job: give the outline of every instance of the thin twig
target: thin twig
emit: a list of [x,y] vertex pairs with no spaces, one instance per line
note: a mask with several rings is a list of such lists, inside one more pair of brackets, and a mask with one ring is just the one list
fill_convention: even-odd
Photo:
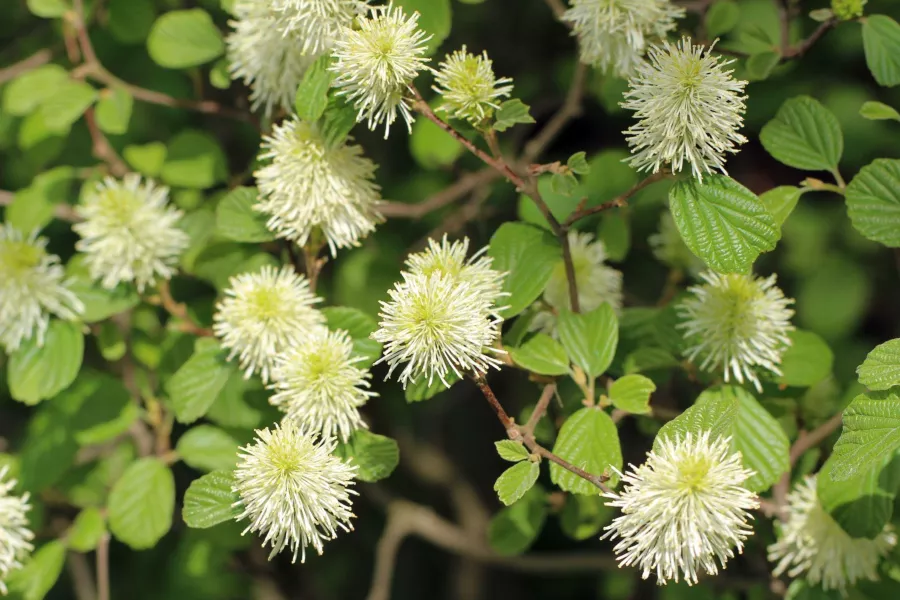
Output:
[[566,11],[566,8],[562,1],[563,0],[544,0],[550,9],[553,13],[556,19],[564,23],[568,26],[571,26],[566,22],[561,20]]
[[796,58],[803,56],[825,33],[837,25],[837,20],[831,19],[821,23],[817,29],[807,38],[799,44],[789,48],[785,52],[781,60]]
[[431,196],[421,203],[410,204],[401,202],[383,202],[378,208],[382,215],[389,218],[400,218],[419,219],[432,212],[453,203],[478,188],[492,182],[502,176],[493,167],[487,167],[479,171],[468,173],[443,190]]
[[93,144],[92,152],[96,158],[106,163],[109,168],[111,173],[117,177],[121,177],[127,174],[130,170],[109,142],[105,135],[100,129],[96,120],[94,108],[89,108],[84,113],[85,119]]
[[186,305],[178,302],[172,297],[169,282],[164,280],[158,284],[159,300],[159,305],[163,307],[170,315],[181,321],[179,325],[181,331],[195,335],[199,337],[211,337],[214,335],[211,329],[202,327],[195,322],[190,315]]
[[69,550],[66,557],[66,564],[73,586],[76,600],[96,600],[98,597],[91,568],[85,555],[81,553]]
[[556,384],[552,383],[545,386],[539,400],[525,425],[521,427],[521,431],[525,434],[533,434],[535,428],[540,420],[545,414],[550,402],[556,393]]
[[52,52],[48,49],[43,49],[25,59],[6,68],[0,69],[0,85],[12,80],[49,62],[52,58]]
[[109,553],[109,549],[110,537],[109,533],[104,533],[98,542],[96,553],[97,585],[97,596],[98,600],[110,600]]
[[599,205],[578,210],[572,213],[562,225],[564,229],[569,229],[578,221],[589,216],[617,207],[623,207],[627,205],[628,200],[641,190],[650,185],[664,179],[671,174],[666,171],[660,171],[647,177],[633,186],[633,187],[615,199]]

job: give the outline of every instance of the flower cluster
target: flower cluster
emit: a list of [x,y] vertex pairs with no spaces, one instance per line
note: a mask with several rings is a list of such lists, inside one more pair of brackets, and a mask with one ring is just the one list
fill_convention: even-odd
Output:
[[670,165],[673,171],[681,171],[685,162],[690,164],[693,175],[701,180],[704,174],[720,171],[724,173],[725,153],[737,153],[737,146],[748,140],[737,131],[742,125],[746,98],[742,93],[747,82],[733,79],[731,70],[724,69],[734,60],[722,60],[700,45],[694,46],[689,38],[683,38],[677,46],[665,42],[649,50],[649,60],[639,64],[634,75],[629,80],[629,89],[625,94],[624,108],[634,111],[638,122],[625,132],[632,154],[629,163],[637,169],[656,172],[665,165]]
[[726,383],[732,376],[739,382],[750,381],[761,392],[761,383],[754,369],[761,367],[778,375],[782,374],[779,367],[782,355],[791,342],[789,334],[794,328],[789,322],[795,311],[787,307],[794,302],[776,286],[776,275],[764,279],[742,274],[720,274],[708,271],[699,275],[705,283],[689,288],[691,295],[675,308],[683,320],[678,326],[682,331],[687,344],[684,357],[699,364],[700,368],[708,371],[722,369]]
[[42,345],[51,314],[69,320],[76,319],[84,310],[83,304],[69,288],[71,281],[65,277],[65,272],[57,256],[46,252],[47,239],[38,237],[36,231],[27,237],[9,224],[0,226],[0,344],[8,354],[18,349],[22,342],[35,336],[38,347]]
[[269,160],[268,164],[255,173],[261,197],[255,208],[269,217],[267,226],[278,235],[304,246],[315,232],[320,231],[329,245],[332,255],[340,248],[355,246],[383,220],[377,209],[380,199],[380,188],[373,182],[376,165],[364,156],[361,146],[345,142],[335,143],[327,140],[315,125],[294,118],[275,126],[271,135],[263,139],[261,160]]
[[776,577],[786,573],[791,577],[804,577],[811,585],[820,585],[826,590],[839,590],[844,593],[847,587],[862,579],[877,580],[877,567],[882,557],[888,554],[897,542],[897,537],[889,523],[874,539],[851,537],[825,510],[817,497],[817,481],[815,477],[805,477],[788,496],[787,520],[782,523],[779,540],[768,547],[768,559],[777,565],[773,572]]
[[581,61],[622,77],[629,77],[641,62],[648,42],[663,39],[667,33],[675,28],[675,19],[684,17],[685,11],[668,0],[570,0],[570,6],[561,19],[572,24],[573,32],[579,39]]
[[336,538],[337,530],[352,531],[350,519],[354,517],[351,505],[352,488],[357,469],[334,455],[336,440],[327,437],[319,439],[301,432],[292,421],[286,420],[272,429],[257,430],[255,442],[240,449],[233,488],[241,499],[234,505],[243,511],[236,520],[250,519],[245,532],[258,532],[265,535],[263,545],[271,545],[270,559],[287,546],[296,562],[298,553],[305,562],[306,548],[310,545],[321,555],[324,541]]
[[304,54],[317,54],[329,51],[340,35],[342,27],[350,25],[355,17],[364,13],[368,7],[368,0],[271,0],[272,9],[279,17],[278,24],[283,36],[292,36],[299,43]]
[[4,466],[0,471],[0,596],[8,593],[6,582],[10,573],[22,568],[25,559],[33,549],[31,541],[35,537],[29,526],[29,522],[26,515],[30,509],[28,492],[20,496],[11,494],[17,483],[14,479],[4,481],[8,472],[8,466]]
[[480,57],[469,53],[464,45],[462,49],[450,54],[440,65],[435,77],[434,91],[441,95],[443,101],[438,110],[453,118],[466,120],[474,125],[478,125],[493,114],[494,110],[499,109],[499,100],[510,95],[513,89],[512,80],[508,78],[496,78],[492,68],[492,63],[485,51]]
[[689,434],[660,439],[644,464],[621,476],[626,488],[619,493],[603,494],[613,501],[607,504],[621,509],[622,514],[606,527],[604,538],[620,539],[614,549],[621,566],[637,565],[645,579],[654,572],[661,584],[682,578],[689,584],[697,583],[700,570],[716,575],[718,568],[716,560],[723,568],[736,549],[741,553],[744,540],[753,532],[748,525],[750,511],[758,507],[757,496],[746,489],[744,482],[754,474],[743,467],[741,453],[730,450],[730,438],[711,439],[708,431],[698,435]]
[[330,69],[336,76],[332,85],[338,89],[338,95],[345,96],[358,111],[357,121],[365,120],[371,130],[384,123],[386,139],[399,111],[410,130],[413,121],[407,91],[419,72],[426,68],[429,59],[425,57],[429,37],[418,26],[419,13],[407,16],[401,8],[389,5],[370,8],[367,16],[356,18],[356,27],[343,27],[340,36],[335,42],[333,53],[335,60]]
[[422,376],[431,384],[435,376],[446,385],[449,372],[459,376],[466,372],[481,374],[492,366],[499,367],[500,361],[484,353],[495,350],[492,346],[499,336],[501,319],[497,304],[504,296],[501,287],[503,275],[492,268],[492,259],[478,252],[467,260],[468,239],[450,244],[445,237],[439,245],[432,240],[427,250],[408,259],[403,279],[389,291],[390,302],[382,302],[380,327],[371,337],[385,345],[384,354],[380,361],[389,364],[388,378],[401,363],[406,363],[399,377],[404,387],[412,380]]
[[176,264],[189,242],[189,236],[177,226],[183,213],[168,204],[168,188],[156,185],[153,181],[144,181],[138,174],[129,174],[122,180],[107,178],[86,192],[82,201],[75,210],[84,221],[73,225],[73,230],[82,237],[75,247],[86,255],[85,261],[93,278],[100,281],[104,288],[112,289],[122,282],[133,282],[140,291],[155,283],[157,279],[169,279],[174,273]]
[[[606,251],[603,242],[595,239],[591,233],[572,231],[568,234],[569,244],[578,292],[579,306],[582,312],[589,312],[608,302],[616,310],[620,309],[622,304],[622,273],[606,265]],[[554,269],[543,294],[543,299],[550,309],[538,311],[530,327],[552,334],[556,332],[556,319],[554,315],[558,310],[570,308],[569,287],[564,265],[561,260]]]

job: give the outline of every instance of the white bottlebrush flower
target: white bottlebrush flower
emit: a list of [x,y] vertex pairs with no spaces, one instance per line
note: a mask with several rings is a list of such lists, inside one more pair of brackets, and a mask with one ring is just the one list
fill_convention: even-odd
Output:
[[267,226],[280,237],[305,245],[314,231],[322,231],[333,256],[338,249],[359,245],[360,239],[371,233],[383,218],[376,209],[381,199],[379,186],[374,182],[375,164],[364,156],[360,145],[328,142],[316,126],[294,118],[274,127],[272,135],[263,138],[261,159],[270,162],[255,173],[261,198],[254,208],[269,217]]
[[270,403],[279,408],[304,431],[319,434],[326,438],[337,437],[345,443],[356,429],[366,428],[358,409],[377,393],[369,391],[371,374],[357,365],[363,358],[353,356],[353,341],[345,331],[330,331],[323,328],[288,348],[277,357],[272,372],[273,388],[277,392],[270,399]]
[[357,494],[352,488],[357,468],[332,455],[337,443],[334,438],[318,438],[303,433],[288,419],[271,429],[257,430],[255,442],[239,449],[233,489],[241,498],[234,505],[243,510],[236,520],[250,519],[250,523],[243,533],[257,532],[264,536],[263,545],[271,545],[270,559],[286,547],[292,552],[294,563],[299,553],[304,562],[306,550],[310,545],[321,555],[324,541],[336,538],[338,530],[349,531],[353,529],[350,519],[354,517],[350,495]]
[[781,376],[779,366],[783,353],[791,343],[789,333],[795,329],[789,321],[795,312],[788,307],[795,301],[786,297],[776,285],[776,275],[764,279],[742,274],[721,274],[708,271],[699,275],[705,283],[688,288],[691,295],[675,308],[683,320],[677,327],[682,330],[686,342],[685,357],[694,362],[703,370],[710,371],[721,369],[727,383],[733,376],[738,382],[751,381],[760,392],[762,387],[755,369],[759,367]]
[[660,584],[683,578],[689,585],[697,583],[700,570],[712,575],[718,572],[717,558],[723,569],[727,561],[742,550],[744,540],[753,532],[748,524],[749,512],[759,506],[757,496],[744,487],[744,482],[754,474],[742,466],[741,453],[731,451],[729,438],[710,439],[708,431],[698,435],[662,439],[656,450],[648,452],[646,463],[621,476],[625,486],[621,492],[603,494],[613,500],[607,505],[620,508],[622,514],[606,527],[604,536],[619,540],[614,549],[621,566],[638,566],[644,579],[654,572]]
[[570,0],[570,7],[561,19],[572,24],[573,32],[579,39],[581,61],[622,77],[629,77],[641,61],[648,43],[663,39],[667,33],[675,28],[675,19],[684,17],[685,11],[668,0]]
[[230,349],[229,361],[238,355],[240,366],[247,378],[258,371],[264,383],[268,381],[276,356],[324,326],[326,318],[313,306],[321,300],[312,293],[307,280],[287,265],[279,270],[267,265],[258,272],[241,274],[231,278],[225,297],[216,306],[213,330],[225,348]]
[[843,592],[861,579],[878,580],[877,567],[882,557],[886,556],[897,543],[897,537],[889,523],[874,539],[852,537],[824,510],[817,496],[816,477],[805,477],[788,496],[787,519],[782,525],[778,541],[768,547],[768,559],[775,564],[774,575],[779,576],[786,573],[791,577],[804,577],[811,585],[820,585],[826,590],[834,589]]
[[486,256],[487,247],[482,248],[467,259],[470,238],[465,237],[451,243],[445,233],[440,243],[429,238],[427,250],[412,254],[407,258],[406,267],[409,273],[429,276],[436,273],[445,275],[470,286],[485,297],[498,299],[505,295],[502,291],[504,274],[493,269],[493,258]]
[[316,54],[330,50],[334,43],[341,33],[341,28],[351,25],[355,17],[364,13],[368,7],[368,0],[266,0],[271,2],[272,9],[283,21],[282,29],[285,35],[292,35],[297,41],[302,43],[302,52],[306,54]]
[[140,175],[131,173],[119,180],[108,177],[84,194],[82,201],[74,210],[84,221],[73,225],[73,230],[82,237],[75,248],[86,255],[86,262],[92,277],[108,289],[114,288],[121,282],[133,282],[140,292],[160,279],[168,279],[176,272],[176,264],[189,242],[189,236],[177,226],[183,213],[168,204],[168,188],[142,179]]
[[297,89],[305,73],[320,55],[303,50],[310,41],[302,37],[300,31],[284,31],[289,21],[273,10],[271,0],[237,0],[234,9],[236,19],[229,22],[232,30],[226,37],[227,56],[232,79],[241,80],[251,88],[250,100],[253,111],[262,110],[267,117],[279,108],[287,112],[292,111]]
[[29,494],[25,493],[21,496],[11,494],[17,483],[15,479],[5,480],[8,470],[8,465],[0,469],[0,596],[8,593],[6,582],[11,573],[22,568],[25,559],[33,549],[31,541],[35,537],[29,526],[29,522],[26,516],[31,507],[28,502]]
[[[622,307],[622,273],[606,264],[606,252],[604,244],[589,233],[570,231],[568,236],[572,260],[578,291],[579,307],[582,312],[590,312],[606,302],[617,311]],[[553,271],[543,294],[543,300],[552,310],[541,310],[535,316],[530,328],[540,330],[552,335],[556,329],[556,318],[552,312],[561,309],[569,309],[571,305],[567,278],[564,264],[561,260]]]
[[469,53],[465,46],[449,55],[440,65],[435,77],[434,91],[442,96],[443,102],[438,110],[445,113],[451,118],[464,119],[476,126],[492,115],[494,110],[498,109],[500,99],[509,96],[513,90],[512,80],[508,78],[496,79],[492,66],[492,62],[485,51],[480,57]]
[[385,127],[385,139],[399,111],[410,131],[413,119],[406,93],[419,72],[427,68],[426,43],[430,38],[418,26],[419,13],[415,12],[408,18],[401,8],[390,5],[370,8],[368,16],[356,19],[357,28],[345,27],[332,50],[335,61],[330,68],[336,75],[332,85],[338,89],[338,95],[346,96],[358,111],[357,122],[365,120],[372,131],[382,122]]
[[654,255],[660,262],[673,269],[682,269],[697,277],[706,268],[702,260],[692,253],[685,243],[675,224],[673,217],[669,211],[663,211],[660,219],[658,231],[647,239]]
[[666,42],[649,50],[649,60],[641,63],[629,81],[629,89],[625,94],[624,108],[634,111],[638,122],[625,131],[632,154],[629,163],[639,170],[658,172],[664,165],[670,165],[673,171],[681,171],[685,162],[689,163],[694,176],[702,180],[703,175],[718,171],[724,172],[725,153],[737,153],[737,146],[748,140],[738,132],[743,123],[746,96],[742,95],[747,82],[732,78],[732,70],[726,69],[734,60],[722,60],[700,45],[694,46],[689,38],[682,38],[680,44],[673,45]]
[[404,280],[389,291],[390,302],[381,302],[382,307],[380,328],[372,334],[372,338],[384,344],[384,355],[378,362],[387,362],[389,366],[388,378],[401,363],[407,363],[398,377],[405,387],[409,381],[420,376],[428,377],[429,385],[436,376],[446,385],[448,372],[460,376],[466,372],[485,373],[490,366],[499,368],[501,362],[485,354],[499,336],[501,319],[495,309],[496,298],[454,277],[436,272],[431,275],[404,273]]
[[49,323],[49,314],[70,320],[76,319],[84,310],[83,304],[68,287],[70,283],[57,256],[46,252],[47,239],[38,237],[36,231],[26,237],[8,223],[0,227],[0,344],[9,354],[18,349],[21,343],[35,335],[38,346],[42,346]]

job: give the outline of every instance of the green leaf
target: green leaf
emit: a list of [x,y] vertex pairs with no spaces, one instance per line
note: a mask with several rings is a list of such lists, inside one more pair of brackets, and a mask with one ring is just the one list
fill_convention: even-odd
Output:
[[95,113],[98,127],[107,134],[120,135],[127,133],[131,117],[134,99],[126,90],[118,88],[112,88],[101,93],[100,100],[97,105]]
[[155,21],[156,9],[153,0],[109,0],[107,11],[108,27],[113,36],[120,42],[124,44],[142,44],[147,37]]
[[73,385],[59,395],[55,402],[64,403],[69,407],[68,424],[69,431],[80,446],[99,445],[110,441],[127,432],[129,428],[140,416],[140,410],[131,395],[120,380],[109,375],[101,374],[88,370],[84,370]]
[[[410,403],[419,402],[431,399],[438,394],[449,389],[440,379],[433,379],[430,383],[427,378],[423,375],[410,382],[404,391],[406,403]],[[451,372],[445,377],[451,386],[460,378]]]
[[418,27],[433,37],[427,42],[428,54],[432,54],[438,49],[450,32],[452,16],[450,0],[395,0],[393,5],[402,7],[408,17],[414,12],[419,12]]
[[56,133],[67,133],[71,127],[98,98],[98,92],[90,85],[81,81],[66,81],[58,86],[54,94],[45,100],[41,105],[39,113],[48,131]]
[[656,389],[656,385],[649,379],[641,375],[632,374],[623,376],[612,383],[609,388],[609,398],[615,407],[632,414],[649,414],[651,411],[649,406],[650,396]]
[[503,302],[509,306],[500,313],[506,319],[518,315],[540,296],[550,278],[557,263],[561,258],[561,249],[555,238],[547,232],[535,227],[520,223],[503,223],[491,238],[488,254],[494,259],[493,266],[495,270],[506,273],[502,290],[510,294]]
[[506,470],[496,481],[494,485],[494,489],[497,493],[499,498],[503,504],[509,506],[521,498],[527,491],[533,487],[539,475],[540,470],[539,463],[530,461],[524,461],[516,464]]
[[257,201],[259,191],[254,187],[237,187],[229,192],[218,204],[216,210],[216,230],[221,236],[234,241],[250,243],[258,243],[274,240],[276,236],[266,227],[267,217],[253,208]]
[[409,142],[410,152],[417,163],[424,168],[428,170],[451,166],[465,151],[463,146],[449,134],[432,122],[426,119],[419,119],[414,122]]
[[[554,454],[593,475],[599,476],[605,473],[610,476],[610,485],[615,487],[619,476],[609,467],[622,468],[622,455],[616,425],[608,415],[598,407],[587,407],[579,410],[570,416],[563,424],[553,449]],[[572,493],[590,495],[598,493],[598,489],[590,482],[552,462],[550,468],[551,480],[563,490]]]
[[13,398],[26,404],[34,405],[45,399],[51,398],[70,385],[77,375],[82,363],[84,350],[84,337],[77,324],[53,319],[50,324],[42,347],[38,347],[35,336],[26,341],[14,352],[10,355],[7,367],[8,385]]
[[832,515],[845,531],[853,537],[875,538],[892,518],[894,499],[900,479],[900,459],[891,455],[887,455],[874,462],[865,470],[848,479],[836,480],[833,476],[835,472],[832,465],[837,461],[834,453],[823,466],[817,477],[817,494],[824,509]]
[[108,508],[109,526],[111,531],[116,538],[136,550],[152,548],[171,528],[175,501],[175,489],[174,478],[170,469],[158,458],[142,458],[131,464],[112,488],[109,498]]
[[834,447],[830,475],[836,481],[844,481],[874,468],[879,462],[893,455],[900,446],[900,388],[892,388],[888,390],[872,392],[856,396],[843,412],[843,428],[840,436]]
[[499,554],[505,556],[513,556],[523,553],[530,547],[541,531],[547,515],[546,492],[537,484],[529,490],[520,500],[498,512],[490,521],[488,529],[488,540],[491,547]]
[[656,448],[661,440],[690,433],[695,437],[708,430],[711,439],[731,436],[731,449],[741,452],[744,466],[756,473],[744,484],[752,491],[761,492],[772,486],[789,467],[789,456],[790,442],[778,421],[746,390],[737,386],[723,385],[703,392],[692,407],[661,428],[654,443]]
[[510,462],[518,462],[529,458],[529,453],[523,443],[510,440],[495,441],[495,446],[499,455],[501,458]]
[[222,470],[209,473],[193,481],[185,493],[182,516],[188,527],[202,529],[208,528],[221,523],[235,519],[241,512],[234,504],[240,501],[239,495],[233,491],[234,476],[231,471]]
[[375,482],[386,478],[394,471],[399,461],[399,449],[396,441],[388,437],[372,433],[367,430],[357,430],[351,437],[349,441],[338,445],[335,454],[350,463],[358,466],[357,479],[366,482]]
[[512,360],[526,370],[542,375],[563,375],[569,373],[569,361],[565,350],[562,345],[545,333],[538,333],[532,337],[519,347],[507,349]]
[[66,202],[71,195],[74,179],[76,174],[73,168],[68,166],[61,166],[49,170],[36,176],[29,187],[17,192],[12,203],[6,208],[6,221],[24,233],[37,229],[41,229],[50,222],[53,217],[56,206]]
[[[819,586],[814,586],[804,579],[799,579],[793,581],[790,585],[785,596],[785,600],[842,600],[843,597],[839,590],[834,590],[826,591]],[[826,10],[830,13],[830,9],[820,9]]]
[[157,177],[160,173],[165,162],[168,150],[164,143],[158,142],[152,142],[144,145],[131,145],[126,147],[123,151],[123,157],[128,164],[134,169],[139,172],[150,177]]
[[847,187],[845,196],[849,215],[854,228],[867,238],[890,247],[900,247],[900,159],[876,159],[873,163],[862,168]]
[[347,332],[353,341],[353,355],[365,358],[356,365],[361,368],[369,368],[382,354],[382,345],[369,337],[378,327],[377,323],[367,314],[355,308],[350,307],[332,306],[321,309],[325,317],[328,328],[334,331],[341,330]]
[[571,155],[567,161],[567,167],[574,173],[580,175],[587,175],[590,171],[590,166],[586,159],[586,153],[582,151]]
[[227,163],[226,158],[218,142],[210,134],[197,130],[185,130],[171,138],[168,147],[166,160],[161,170],[161,179],[170,186],[200,189],[208,188],[226,179],[227,173]]
[[140,298],[133,286],[128,284],[122,284],[111,290],[105,288],[94,282],[86,274],[75,277],[70,287],[71,290],[85,306],[85,312],[80,316],[85,323],[96,323],[134,307],[140,302]]
[[68,547],[79,552],[89,552],[94,550],[102,537],[107,531],[105,518],[99,508],[89,507],[81,511],[77,516],[66,535],[66,542]]
[[737,2],[730,0],[720,0],[712,4],[706,12],[704,19],[707,37],[709,39],[714,39],[729,32],[737,26],[740,16],[740,10]]
[[772,250],[780,237],[780,231],[774,219],[760,200],[749,190],[733,180],[723,175],[708,175],[702,184],[693,179],[680,181],[670,190],[670,209],[677,228],[689,249],[712,269],[724,273],[746,273],[760,253]]
[[68,416],[55,402],[48,402],[42,406],[28,424],[26,436],[20,452],[21,465],[20,474],[20,486],[34,495],[53,485],[72,468],[79,447],[73,437]]
[[496,113],[493,128],[498,131],[503,132],[517,124],[527,124],[536,122],[530,114],[530,107],[518,99],[510,99],[502,103]]
[[843,138],[839,122],[834,114],[818,101],[808,96],[798,96],[785,101],[773,119],[763,127],[760,133],[760,140],[764,147],[774,158],[787,165],[798,169],[816,171],[832,171],[837,169],[843,150]]
[[27,0],[28,9],[36,16],[46,18],[55,18],[62,17],[68,11],[72,9],[72,5],[65,0]]
[[561,342],[573,363],[580,367],[590,378],[596,378],[605,372],[612,362],[618,343],[619,335],[617,318],[611,305],[604,303],[589,313],[574,313],[566,309],[559,309],[557,327]]
[[749,81],[761,81],[767,79],[773,70],[779,63],[781,59],[781,54],[774,51],[766,51],[751,55],[746,62],[746,76]]
[[877,83],[882,86],[891,87],[900,83],[900,25],[893,19],[885,15],[871,15],[862,20],[863,43],[867,65]]
[[328,69],[332,60],[329,52],[318,58],[305,72],[296,92],[294,103],[294,107],[298,117],[311,122],[318,120],[324,112],[328,103],[328,94],[334,75]]
[[896,385],[900,385],[900,339],[894,339],[879,345],[872,350],[857,370],[860,383],[871,390],[885,390]]
[[195,469],[203,471],[213,471],[221,469],[233,469],[236,463],[239,444],[233,437],[221,429],[210,425],[200,425],[190,429],[180,437],[175,449],[185,463]]
[[69,81],[68,71],[56,64],[47,64],[21,75],[6,85],[3,90],[3,111],[14,116],[26,116],[40,107],[45,101],[53,96],[59,88]]
[[799,188],[794,186],[780,186],[762,194],[759,198],[765,208],[773,217],[775,222],[779,227],[784,225],[784,223],[797,205],[804,191]]
[[565,504],[559,516],[560,527],[567,536],[577,541],[582,541],[597,535],[604,524],[611,520],[613,514],[613,509],[606,506],[603,499],[598,495],[587,496],[581,495],[568,495],[565,500]]
[[171,399],[177,421],[186,424],[191,423],[204,416],[226,384],[230,375],[235,371],[225,360],[224,353],[215,340],[207,338],[197,340],[193,354],[168,382],[166,388]]
[[320,126],[321,132],[327,143],[338,145],[343,144],[356,123],[356,112],[352,105],[348,104],[342,97],[332,95],[320,122]]
[[147,39],[147,49],[152,59],[161,66],[174,69],[181,69],[198,66],[214,60],[224,53],[225,47],[221,33],[208,13],[201,9],[171,11],[160,16],[153,25]]
[[781,370],[783,374],[776,380],[779,384],[791,386],[808,387],[820,382],[831,374],[834,356],[830,348],[822,338],[813,332],[796,330],[790,333],[791,345],[782,356]]
[[23,568],[11,573],[8,587],[14,596],[23,600],[42,600],[55,585],[61,574],[66,559],[66,548],[63,542],[55,540],[45,544],[37,550]]
[[862,106],[858,114],[864,118],[870,120],[893,120],[900,121],[900,113],[893,108],[883,103],[874,101],[867,101]]

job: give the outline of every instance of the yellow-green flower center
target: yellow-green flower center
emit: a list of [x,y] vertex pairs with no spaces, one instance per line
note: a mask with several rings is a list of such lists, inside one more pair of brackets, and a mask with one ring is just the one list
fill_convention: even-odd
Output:
[[38,266],[45,255],[45,251],[41,248],[23,241],[6,241],[0,248],[0,272],[3,276],[12,278],[20,275]]

